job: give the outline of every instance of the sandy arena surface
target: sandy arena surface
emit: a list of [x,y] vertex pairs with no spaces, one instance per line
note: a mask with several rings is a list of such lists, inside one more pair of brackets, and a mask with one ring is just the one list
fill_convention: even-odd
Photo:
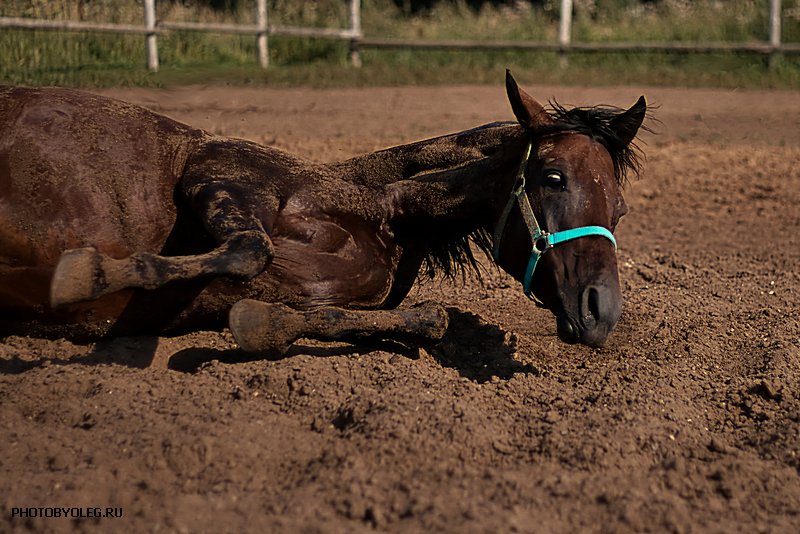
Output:
[[[618,229],[620,271],[626,303],[623,318],[605,348],[597,350],[560,343],[552,316],[527,302],[516,283],[491,268],[483,286],[469,279],[464,287],[428,282],[412,292],[412,300],[435,299],[449,307],[452,325],[443,343],[427,350],[301,342],[280,361],[241,361],[229,332],[200,332],[176,338],[126,338],[90,345],[17,337],[0,339],[0,532],[607,532],[800,532],[800,92],[757,92],[623,87],[596,89],[541,87],[522,79],[522,86],[542,101],[555,97],[562,103],[631,105],[641,93],[657,106],[659,136],[643,136],[647,160],[642,178],[630,185],[625,195],[631,210]],[[123,89],[103,91],[216,133],[248,138],[315,159],[328,161],[512,117],[501,81],[494,87],[381,88],[329,90],[197,87],[168,90]],[[121,508],[122,518],[12,518],[18,507]]]

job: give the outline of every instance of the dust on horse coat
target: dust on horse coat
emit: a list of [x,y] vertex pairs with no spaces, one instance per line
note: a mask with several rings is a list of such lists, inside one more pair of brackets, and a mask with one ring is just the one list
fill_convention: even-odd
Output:
[[[447,318],[440,306],[374,317],[346,310],[394,309],[404,300],[423,266],[452,275],[463,264],[475,266],[469,240],[488,251],[490,236],[510,195],[525,149],[540,130],[545,133],[526,166],[541,175],[545,160],[567,167],[585,210],[550,211],[542,194],[529,193],[549,228],[596,224],[612,230],[624,207],[619,191],[620,163],[629,153],[613,154],[589,132],[574,135],[520,89],[509,75],[509,96],[519,122],[491,125],[329,164],[314,163],[253,142],[215,136],[128,103],[68,89],[0,88],[0,333],[76,337],[168,332],[225,327],[231,306],[241,303],[230,319],[238,339],[253,350],[265,350],[271,330],[297,322],[295,334],[341,339],[373,323],[399,335],[414,334],[422,322],[421,337],[441,337]],[[559,318],[559,331],[566,340],[602,344],[619,316],[615,298],[619,291],[613,247],[588,237],[583,245],[569,244],[572,256],[586,248],[596,260],[580,282],[593,288],[592,302],[587,305],[586,287],[575,286],[574,303],[565,303],[558,273],[559,253],[555,250],[544,256],[535,279],[554,286],[533,291]],[[517,214],[504,223],[497,263],[521,281],[532,240]],[[608,116],[602,125],[619,127],[624,151],[644,118],[642,100],[633,109]],[[600,186],[581,185],[580,172]],[[281,307],[258,307],[258,303],[281,303]],[[599,333],[580,337],[594,326]]]

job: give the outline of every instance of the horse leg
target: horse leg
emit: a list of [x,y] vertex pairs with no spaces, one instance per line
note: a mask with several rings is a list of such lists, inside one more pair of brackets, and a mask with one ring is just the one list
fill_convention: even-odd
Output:
[[115,259],[99,252],[93,247],[68,250],[63,253],[52,277],[50,300],[53,307],[75,302],[90,300],[127,288],[154,289],[172,281],[192,279],[205,276],[224,275],[252,278],[262,272],[274,256],[273,245],[261,223],[248,209],[244,209],[224,187],[217,184],[212,187],[199,187],[189,198],[190,203],[204,220],[206,229],[220,243],[219,247],[207,253],[189,256],[162,256],[150,253],[137,253],[122,259]]
[[229,326],[237,342],[243,350],[271,357],[282,356],[296,340],[303,337],[325,341],[342,341],[377,338],[419,343],[441,340],[448,326],[448,316],[444,308],[439,304],[428,302],[406,309],[384,310],[351,310],[335,307],[324,307],[308,311],[298,311],[279,303],[266,303],[249,299],[238,301],[231,309],[229,316]]

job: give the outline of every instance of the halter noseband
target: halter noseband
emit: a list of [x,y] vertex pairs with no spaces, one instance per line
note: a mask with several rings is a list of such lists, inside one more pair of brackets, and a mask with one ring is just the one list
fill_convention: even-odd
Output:
[[601,236],[610,240],[616,249],[617,245],[614,236],[608,229],[600,226],[586,226],[550,233],[541,228],[535,216],[525,189],[525,173],[533,145],[533,141],[529,141],[515,181],[515,186],[497,224],[493,237],[493,259],[498,262],[500,251],[500,244],[514,201],[518,203],[521,213],[530,233],[532,242],[532,249],[525,273],[523,284],[524,294],[538,304],[543,304],[533,295],[531,287],[534,271],[541,256],[546,252],[557,245],[576,239],[589,236]]

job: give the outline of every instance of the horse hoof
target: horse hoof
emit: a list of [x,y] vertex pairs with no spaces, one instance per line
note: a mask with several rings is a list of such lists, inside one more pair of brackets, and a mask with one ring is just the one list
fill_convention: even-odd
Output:
[[93,247],[74,249],[63,252],[53,274],[50,291],[50,303],[53,308],[67,304],[93,299],[102,290],[100,276],[101,271],[100,264],[101,257]]
[[229,313],[229,327],[236,341],[243,350],[250,353],[255,353],[268,357],[279,357],[285,355],[289,348],[302,334],[304,324],[303,315],[282,304],[274,303],[266,303],[249,299],[239,301],[233,305]]
[[414,318],[418,325],[418,335],[423,339],[429,341],[438,341],[443,338],[447,330],[449,323],[449,316],[446,310],[442,305],[430,301],[426,301],[411,307],[410,310],[414,314]]

